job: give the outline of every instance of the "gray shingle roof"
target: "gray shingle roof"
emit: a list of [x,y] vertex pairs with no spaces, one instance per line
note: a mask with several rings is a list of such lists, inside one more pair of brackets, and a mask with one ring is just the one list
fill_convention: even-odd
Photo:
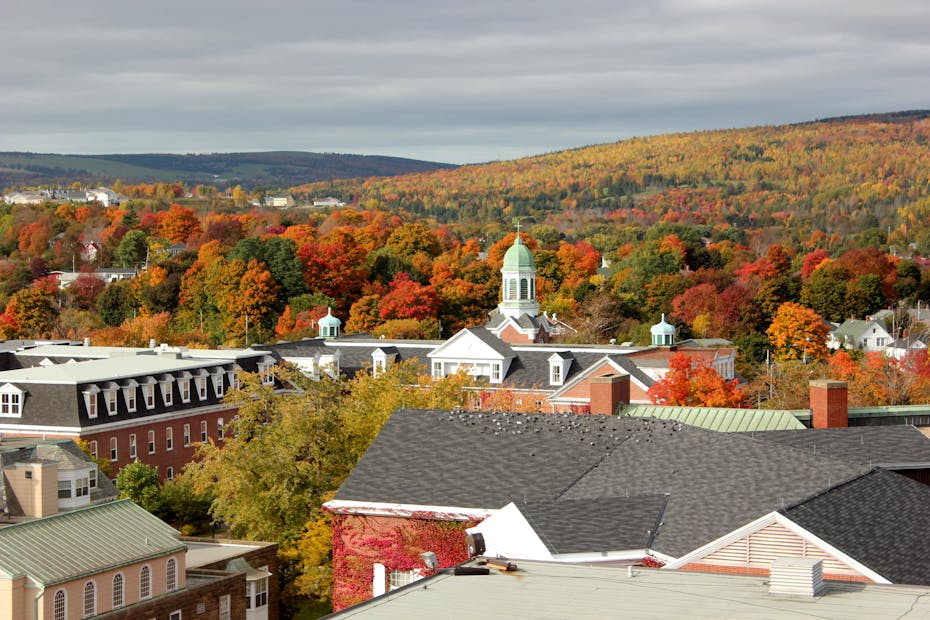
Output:
[[894,583],[929,585],[928,561],[930,554],[930,511],[928,507],[928,489],[925,485],[888,471],[877,469],[863,476],[837,486],[782,511],[789,518],[820,538],[854,558]]
[[392,416],[337,494],[335,499],[485,509],[499,509],[508,503],[559,499],[584,500],[670,494],[664,517],[652,549],[677,557],[768,513],[868,471],[869,467],[813,455],[771,442],[753,440],[751,436],[718,433],[656,419],[546,414],[483,413],[400,410]]
[[753,437],[759,440],[788,445],[808,453],[832,457],[855,463],[887,466],[930,465],[930,440],[914,426],[862,426],[858,427],[756,432]]
[[667,499],[664,494],[638,497],[585,500],[532,501],[524,503],[516,503],[517,507],[552,554],[584,553],[641,549],[649,548],[661,520]]
[[122,500],[0,528],[0,571],[8,575],[28,575],[45,587],[118,567],[184,550],[184,544],[177,539],[178,532],[129,500]]

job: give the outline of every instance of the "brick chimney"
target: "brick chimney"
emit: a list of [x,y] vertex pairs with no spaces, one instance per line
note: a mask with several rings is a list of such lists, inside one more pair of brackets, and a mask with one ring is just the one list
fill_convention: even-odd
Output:
[[605,376],[594,377],[590,378],[590,413],[597,414],[613,415],[621,403],[625,404],[630,402],[630,376],[614,374]]
[[813,428],[825,428],[848,427],[848,385],[845,381],[823,380],[811,380],[810,385],[810,404]]

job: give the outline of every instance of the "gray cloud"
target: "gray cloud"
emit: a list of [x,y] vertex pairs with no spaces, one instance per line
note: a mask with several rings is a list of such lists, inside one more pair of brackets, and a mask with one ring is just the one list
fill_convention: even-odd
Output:
[[725,0],[488,2],[484,0],[445,5],[417,0],[324,2],[288,0],[244,4],[202,0],[54,2],[50,0],[15,0],[3,10],[5,26],[0,47],[0,149],[67,152],[197,152],[276,149],[376,153],[459,162],[490,160],[655,133],[808,120],[824,116],[930,107],[930,40],[924,31],[930,20],[930,6],[923,0],[785,2],[765,3]]

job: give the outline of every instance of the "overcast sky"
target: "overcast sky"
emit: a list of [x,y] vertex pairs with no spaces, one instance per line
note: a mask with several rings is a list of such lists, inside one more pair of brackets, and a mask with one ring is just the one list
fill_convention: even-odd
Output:
[[390,155],[459,163],[487,161],[659,133],[802,121],[838,115],[930,108],[930,0],[672,0],[510,0],[451,2],[431,0],[271,0],[231,2],[227,0],[2,0],[0,14],[0,150],[71,153],[202,152],[296,150]]

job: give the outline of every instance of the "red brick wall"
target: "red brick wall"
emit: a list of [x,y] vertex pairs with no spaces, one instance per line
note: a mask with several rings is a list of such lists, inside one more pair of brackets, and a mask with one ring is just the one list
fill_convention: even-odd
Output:
[[170,614],[175,611],[181,611],[182,619],[196,618],[198,620],[219,620],[219,597],[229,594],[231,618],[245,618],[246,611],[245,604],[246,581],[244,573],[232,574],[216,571],[196,569],[187,571],[187,588],[170,594],[161,596],[117,610],[95,616],[103,620],[134,620],[138,619],[169,620]]
[[[278,545],[274,543],[257,543],[253,541],[244,541],[224,539],[208,539],[192,537],[181,537],[181,541],[187,541],[250,545],[259,545],[241,555],[253,568],[266,567],[272,575],[268,584],[268,620],[278,620],[279,616],[280,584],[281,577],[278,559]],[[224,571],[228,562],[226,559],[218,562],[203,565],[195,570],[211,570]],[[245,598],[245,585],[241,593],[241,598]],[[189,618],[186,614],[182,618]]]
[[373,563],[383,563],[388,574],[393,570],[424,569],[420,554],[427,551],[436,553],[440,569],[453,566],[468,559],[464,530],[476,522],[446,521],[429,518],[350,515],[333,515],[333,530],[334,612],[372,598]]
[[848,384],[842,381],[822,380],[815,380],[810,382],[810,404],[812,415],[812,424],[814,428],[848,427]]
[[620,403],[628,404],[630,397],[630,375],[615,375],[592,377],[588,380],[590,395],[590,413],[612,415]]
[[[111,477],[115,477],[120,468],[133,461],[130,455],[130,435],[136,434],[136,455],[141,462],[157,467],[162,480],[166,479],[168,466],[172,468],[174,476],[180,474],[184,466],[193,459],[196,449],[196,444],[201,441],[201,422],[207,421],[207,439],[221,444],[218,438],[218,421],[222,418],[226,429],[238,409],[230,408],[218,411],[204,412],[193,412],[186,416],[156,421],[140,418],[135,426],[96,432],[92,430],[83,433],[81,439],[89,442],[96,441],[98,457],[110,458],[110,441],[114,436],[117,441],[117,458],[112,464],[110,473]],[[149,454],[148,435],[149,430],[155,431],[155,453]],[[189,424],[191,431],[190,444],[185,447],[183,429],[185,424]],[[173,430],[173,449],[167,450],[167,430],[170,426]]]

